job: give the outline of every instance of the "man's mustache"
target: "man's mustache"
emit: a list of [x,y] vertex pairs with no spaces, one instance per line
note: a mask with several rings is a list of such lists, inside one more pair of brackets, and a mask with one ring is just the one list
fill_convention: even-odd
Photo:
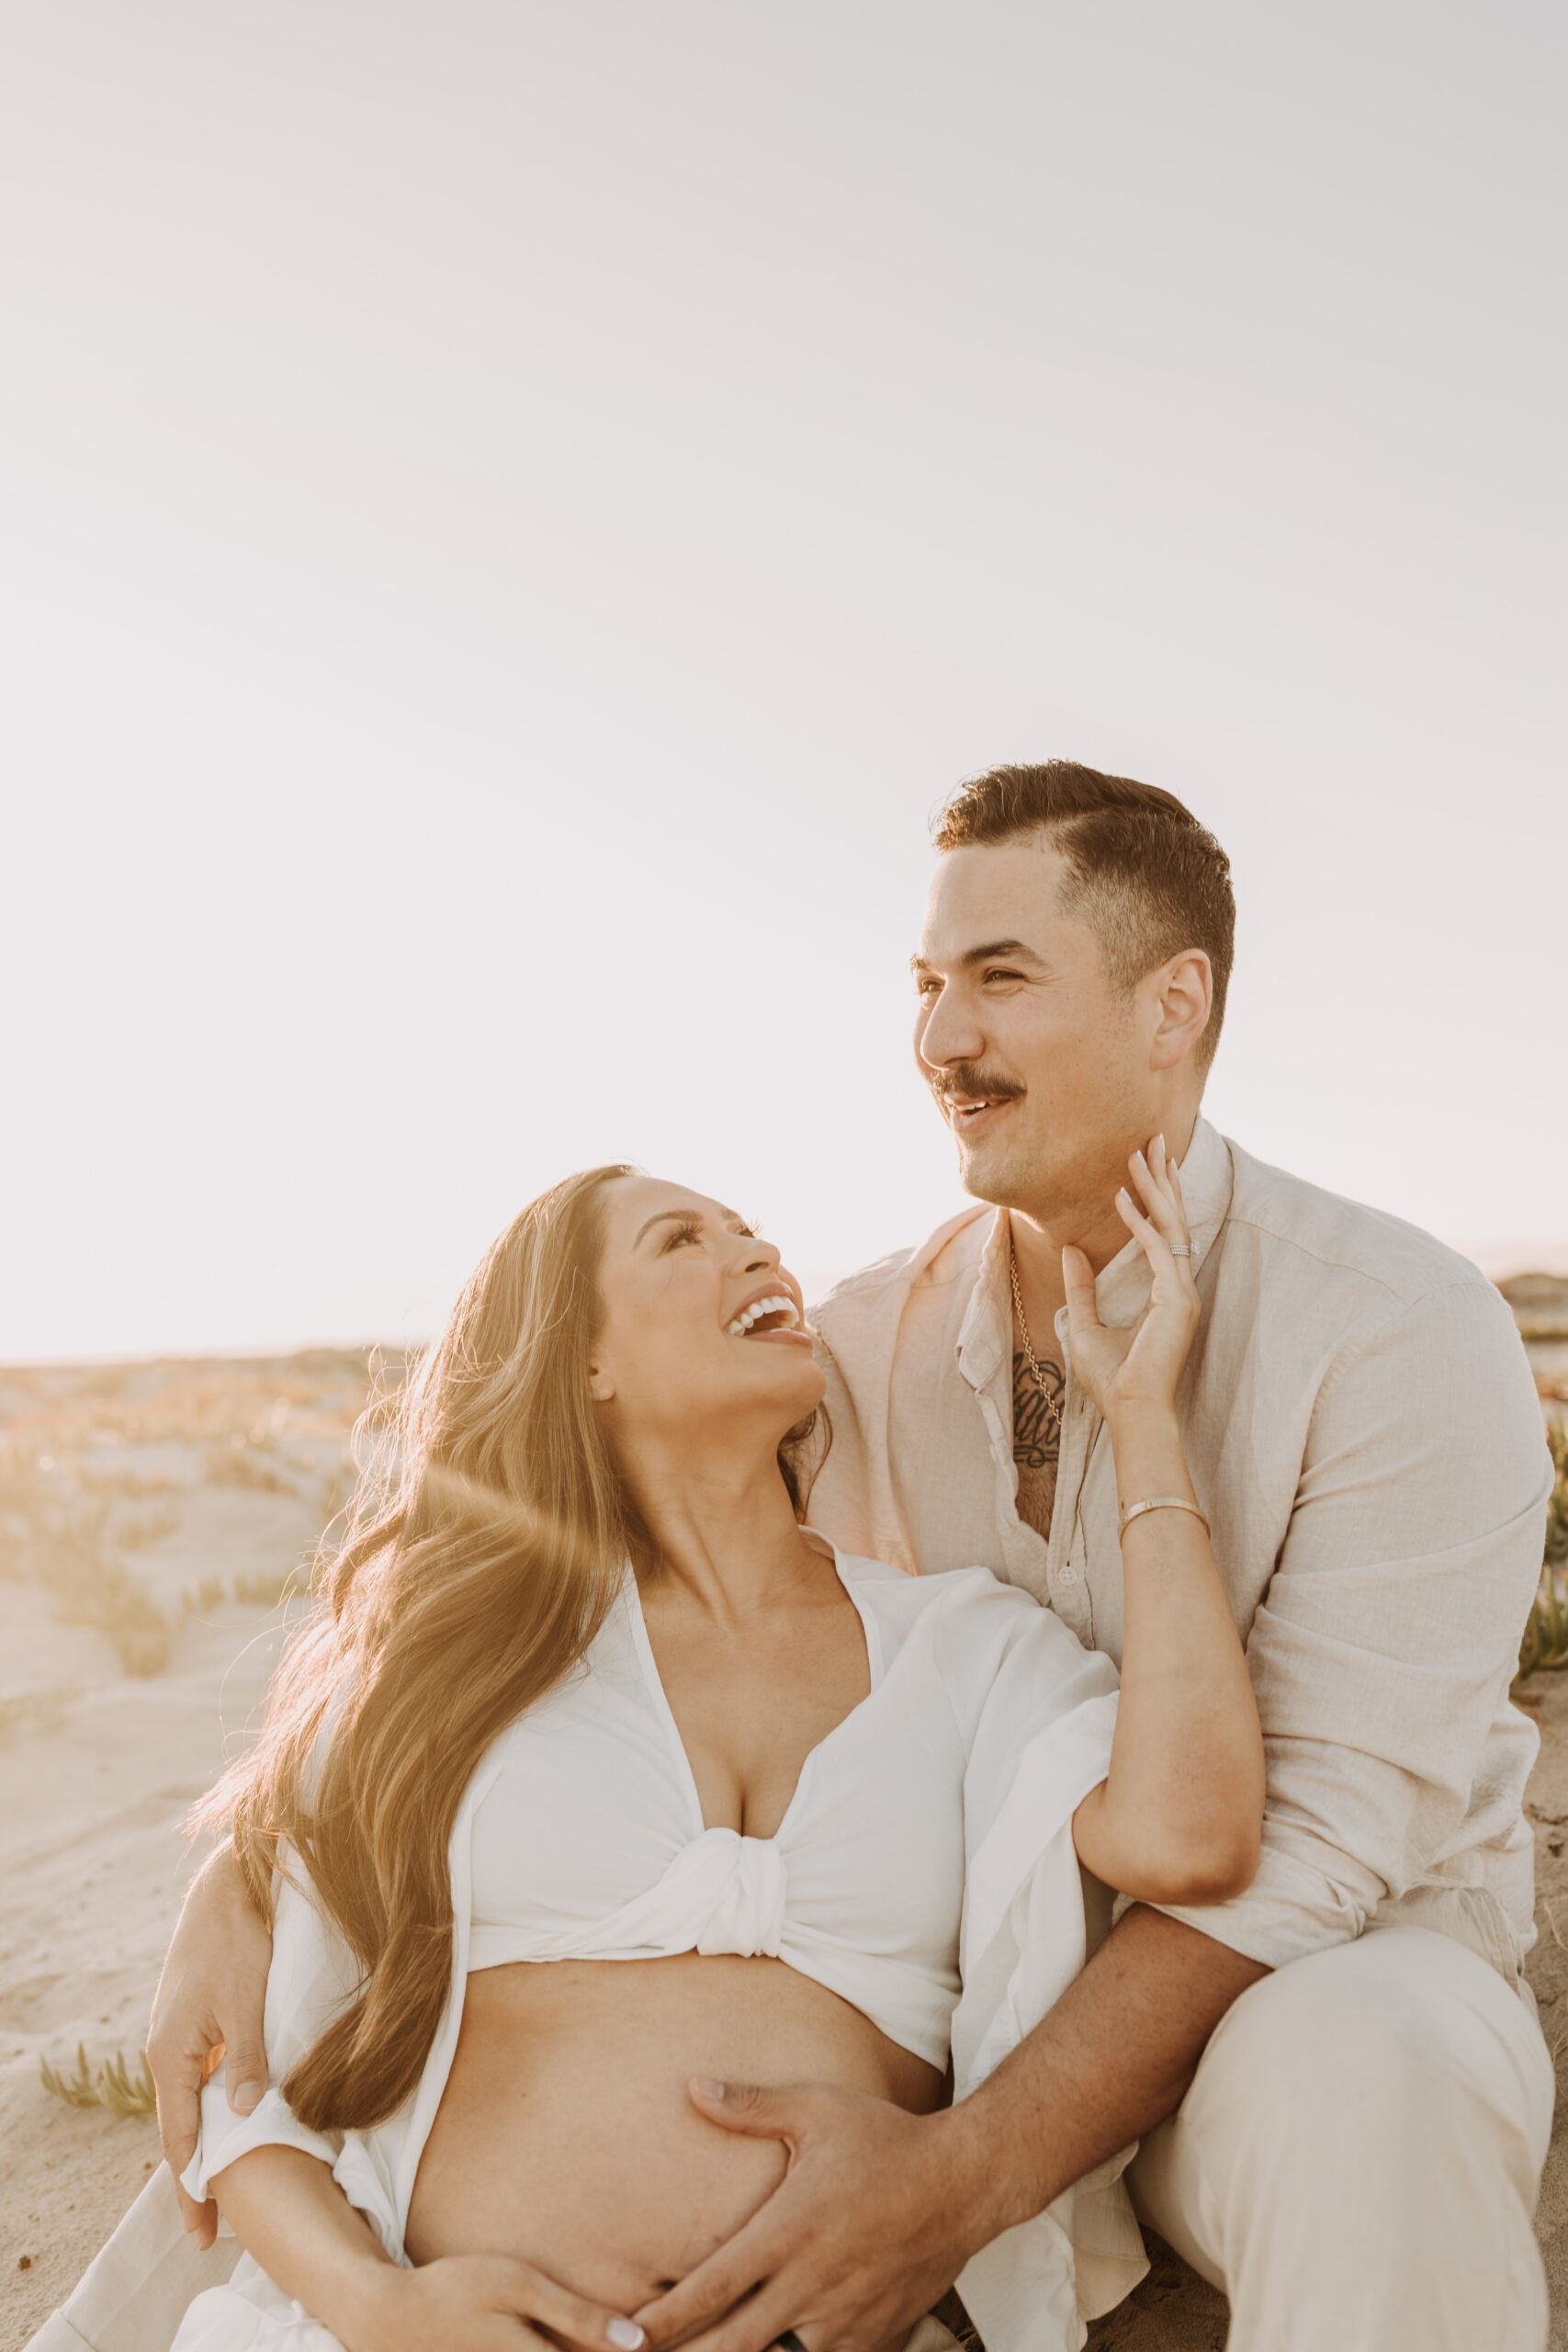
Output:
[[942,1069],[930,1075],[928,1084],[940,1107],[950,1115],[954,1100],[962,1098],[999,1101],[1021,1098],[1026,1090],[1021,1082],[978,1065],[962,1064]]

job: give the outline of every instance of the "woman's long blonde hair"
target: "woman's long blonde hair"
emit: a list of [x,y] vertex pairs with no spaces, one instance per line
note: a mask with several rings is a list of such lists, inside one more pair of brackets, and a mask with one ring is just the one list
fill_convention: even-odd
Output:
[[[645,1555],[649,1540],[590,1396],[588,1362],[602,1317],[598,1283],[604,1186],[637,1170],[616,1163],[572,1175],[526,1208],[488,1252],[400,1400],[359,1481],[343,1543],[318,1564],[316,1610],[277,1669],[260,1740],[197,1808],[202,1825],[228,1822],[252,1897],[268,1914],[279,1840],[300,1857],[318,1904],[349,1945],[363,1973],[355,1998],[293,2069],[282,2088],[299,2118],[313,2129],[367,2127],[392,2113],[418,2082],[450,1989],[453,1922],[447,1846],[463,1793],[487,1746],[577,1663],[605,1620],[628,1555]],[[780,1466],[798,1511],[802,1504],[796,1466],[816,1415],[781,1447]]]

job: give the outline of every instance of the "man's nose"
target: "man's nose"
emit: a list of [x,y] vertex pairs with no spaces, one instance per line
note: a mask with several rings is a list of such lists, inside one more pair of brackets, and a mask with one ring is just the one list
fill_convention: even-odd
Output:
[[923,1067],[933,1071],[956,1063],[977,1061],[983,1057],[985,1040],[981,1026],[953,989],[943,988],[916,1033],[916,1056]]

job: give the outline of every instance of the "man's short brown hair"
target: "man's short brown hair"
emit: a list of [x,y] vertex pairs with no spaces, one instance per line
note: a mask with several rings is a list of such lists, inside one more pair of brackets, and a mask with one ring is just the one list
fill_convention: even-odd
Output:
[[1045,832],[1066,864],[1058,903],[1064,912],[1078,914],[1097,936],[1112,984],[1130,992],[1145,975],[1186,948],[1203,950],[1213,973],[1212,1014],[1198,1050],[1201,1068],[1208,1068],[1218,1042],[1234,956],[1235,907],[1228,858],[1215,839],[1172,794],[1128,778],[1108,775],[1068,760],[1053,760],[1035,765],[1002,765],[964,785],[936,817],[932,836],[938,850],[995,844],[1034,832]]

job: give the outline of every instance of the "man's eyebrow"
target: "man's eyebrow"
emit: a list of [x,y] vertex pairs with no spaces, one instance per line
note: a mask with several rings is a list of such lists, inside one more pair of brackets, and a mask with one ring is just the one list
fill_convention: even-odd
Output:
[[[1026,961],[1043,970],[1050,968],[1045,960],[1021,940],[1010,938],[984,944],[965,951],[957,960],[961,968],[971,967],[980,963],[1000,958],[1015,961]],[[917,953],[910,960],[911,972],[931,971],[934,967]]]

